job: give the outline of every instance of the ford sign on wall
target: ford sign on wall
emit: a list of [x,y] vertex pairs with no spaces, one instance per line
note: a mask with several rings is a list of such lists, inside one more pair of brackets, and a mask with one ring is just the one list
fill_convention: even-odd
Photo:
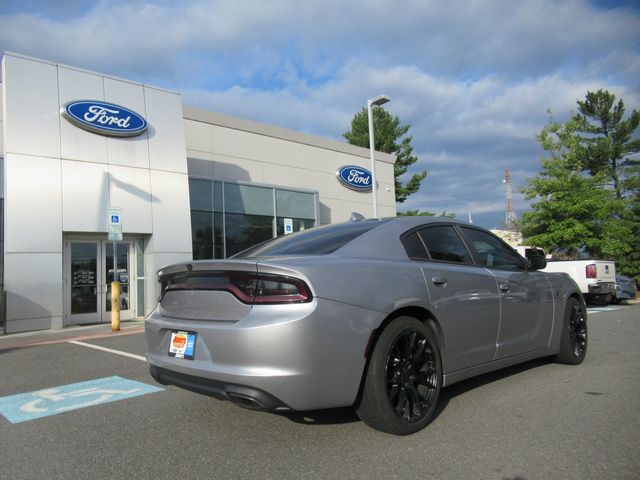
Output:
[[344,166],[337,171],[336,174],[340,182],[348,188],[359,191],[366,191],[371,190],[372,180],[372,176],[369,170],[356,166]]
[[89,100],[79,100],[66,103],[61,111],[64,117],[72,123],[79,127],[94,133],[112,136],[126,137],[139,135],[147,129],[147,123],[145,119],[135,112],[119,105],[97,101]]

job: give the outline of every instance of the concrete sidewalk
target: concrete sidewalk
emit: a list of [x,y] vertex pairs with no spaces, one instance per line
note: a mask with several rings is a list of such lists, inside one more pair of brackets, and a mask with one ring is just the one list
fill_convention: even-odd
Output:
[[58,330],[44,330],[31,332],[0,335],[0,351],[10,349],[22,348],[31,346],[49,344],[62,343],[71,340],[82,340],[140,333],[144,331],[144,319],[129,320],[122,321],[120,331],[112,332],[110,323],[87,325],[77,325],[71,326]]

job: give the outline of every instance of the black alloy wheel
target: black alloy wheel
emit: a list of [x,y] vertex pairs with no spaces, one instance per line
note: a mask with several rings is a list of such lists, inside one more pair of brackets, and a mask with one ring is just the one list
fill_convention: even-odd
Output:
[[434,351],[427,337],[414,329],[409,329],[402,332],[391,346],[386,363],[387,395],[388,400],[398,416],[407,423],[414,423],[419,421],[427,415],[433,405],[437,395],[438,383],[438,378]]
[[555,359],[556,362],[575,365],[582,363],[586,355],[588,345],[587,324],[587,315],[584,303],[574,297],[567,299],[562,335],[560,341],[560,349],[558,354]]
[[441,356],[435,332],[430,324],[409,316],[402,316],[392,320],[380,334],[370,357],[360,397],[356,405],[356,413],[368,425],[378,430],[398,435],[406,435],[414,433],[425,427],[435,415],[443,381],[443,372]]
[[583,357],[586,350],[587,340],[587,335],[586,320],[581,308],[578,306],[574,305],[571,311],[569,323],[569,335],[572,353],[577,357]]

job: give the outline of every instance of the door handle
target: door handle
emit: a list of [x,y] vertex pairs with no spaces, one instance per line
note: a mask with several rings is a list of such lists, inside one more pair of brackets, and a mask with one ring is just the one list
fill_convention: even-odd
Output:
[[445,277],[439,276],[435,276],[431,279],[433,283],[433,284],[437,286],[446,286],[447,282],[447,278]]
[[505,284],[500,284],[500,287],[499,287],[502,292],[507,292],[511,289],[510,288],[509,284],[503,283]]

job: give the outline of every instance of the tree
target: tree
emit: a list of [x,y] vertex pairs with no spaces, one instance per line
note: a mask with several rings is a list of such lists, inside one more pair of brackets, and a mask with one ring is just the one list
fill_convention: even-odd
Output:
[[[436,213],[428,211],[422,211],[419,209],[410,209],[403,212],[398,212],[396,216],[436,216]],[[455,214],[452,212],[447,212],[446,210],[437,216],[448,218],[455,218]]]
[[[421,183],[428,173],[424,170],[412,175],[407,182],[403,185],[399,178],[406,173],[411,165],[417,162],[418,158],[412,154],[413,148],[411,144],[412,136],[405,136],[410,128],[410,125],[402,125],[399,118],[390,114],[380,106],[373,106],[374,138],[374,150],[397,155],[397,159],[394,168],[396,203],[403,203],[411,195],[418,191]],[[350,144],[369,148],[368,108],[363,108],[360,112],[356,113],[351,123],[351,129],[343,135]]]
[[605,188],[606,178],[602,172],[594,176],[583,174],[581,167],[579,138],[576,133],[579,126],[574,118],[563,125],[551,121],[537,137],[538,141],[550,156],[541,160],[542,171],[535,177],[529,180],[529,185],[522,190],[526,199],[533,201],[532,206],[533,210],[522,215],[523,236],[527,238],[527,243],[540,246],[561,256],[569,258],[585,252],[593,256],[612,257],[621,252],[628,253],[629,246],[620,241],[626,237],[626,228],[621,231],[619,223],[613,221],[620,210],[621,206],[613,191]]
[[627,185],[626,171],[630,167],[639,165],[640,161],[630,159],[629,156],[640,152],[640,139],[631,139],[632,135],[640,123],[640,112],[633,110],[629,118],[623,120],[625,109],[622,98],[615,104],[615,95],[601,89],[596,92],[587,92],[585,101],[577,101],[579,113],[573,117],[578,127],[576,131],[580,143],[582,167],[593,175],[603,172],[611,181],[611,185],[618,199],[623,198]]
[[624,104],[622,100],[615,104],[615,96],[600,89],[597,93],[587,92],[586,101],[578,101],[578,113],[562,124],[551,119],[536,138],[548,155],[541,160],[542,169],[538,175],[528,181],[528,186],[522,190],[527,200],[532,201],[532,211],[524,213],[522,217],[523,234],[529,243],[538,245],[566,257],[575,257],[583,253],[593,257],[614,259],[620,272],[640,279],[640,164],[632,156],[640,150],[640,142],[632,137],[640,121],[640,115],[635,111],[624,121]]

